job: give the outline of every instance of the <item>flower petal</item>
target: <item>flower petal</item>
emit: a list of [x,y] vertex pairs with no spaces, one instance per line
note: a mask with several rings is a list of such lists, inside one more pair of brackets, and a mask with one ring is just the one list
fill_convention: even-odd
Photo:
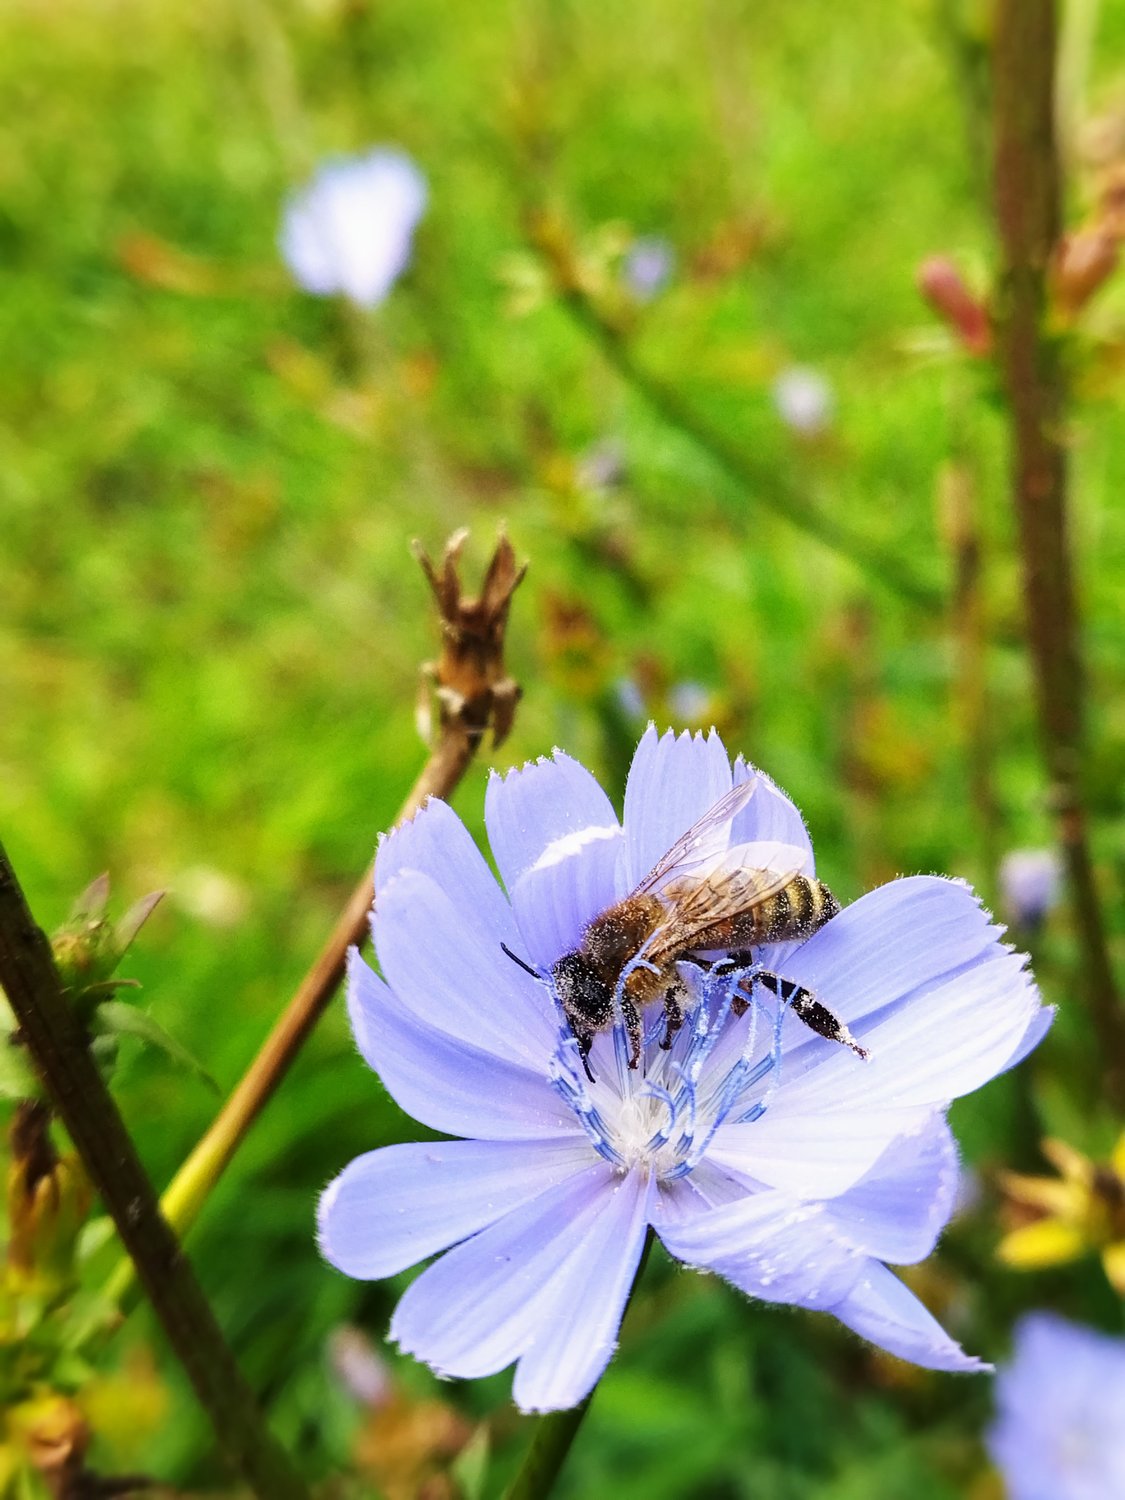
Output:
[[1001,1071],[1007,1071],[1015,1067],[1029,1055],[1041,1042],[1053,1023],[1056,1015],[1056,1007],[1044,1005],[1032,1015],[1025,1031],[1012,1055],[1007,1061]]
[[812,845],[805,823],[797,807],[765,773],[747,764],[740,755],[734,764],[733,781],[736,786],[750,779],[757,780],[757,788],[746,808],[732,821],[731,844],[756,841],[773,841],[796,846],[804,851],[804,857],[797,872],[809,876],[815,875],[815,868]]
[[788,1303],[830,1312],[857,1333],[902,1358],[932,1369],[975,1370],[988,1368],[962,1352],[900,1281],[878,1262],[839,1242],[825,1205],[797,1203],[782,1193],[766,1191],[684,1221],[658,1224],[658,1232],[671,1252],[685,1262],[716,1272],[759,1300]]
[[706,737],[685,732],[677,737],[670,731],[659,737],[651,724],[636,749],[628,776],[624,807],[626,850],[626,885],[631,890],[649,873],[675,842],[732,788],[730,758],[714,730]]
[[476,1236],[450,1250],[415,1280],[398,1305],[389,1334],[403,1349],[430,1364],[441,1375],[470,1378],[496,1373],[528,1350],[538,1330],[541,1309],[549,1303],[553,1279],[605,1211],[619,1180],[608,1164],[598,1163],[509,1213]]
[[531,963],[546,967],[578,946],[584,929],[590,921],[611,906],[624,891],[618,887],[623,837],[620,829],[597,826],[576,834],[565,835],[548,845],[537,862],[516,881],[510,891],[512,907],[520,929],[524,954]]
[[551,759],[542,758],[501,776],[493,771],[486,791],[485,818],[490,846],[505,886],[510,893],[520,877],[539,862],[547,846],[567,836],[583,835],[596,828],[609,840],[620,825],[608,797],[588,769],[558,749]]
[[569,1408],[586,1398],[613,1355],[622,1316],[639,1264],[649,1217],[653,1180],[632,1172],[616,1185],[588,1234],[550,1285],[550,1293],[540,1310],[537,1330],[529,1349],[519,1358],[513,1386],[513,1400],[522,1411],[545,1411]]
[[[793,1056],[782,1059],[782,1081],[773,1112],[827,1114],[835,1121],[842,1112],[939,1105],[974,1090],[1004,1070],[1040,1009],[1038,993],[1021,957],[994,943],[992,950],[967,967],[913,990],[901,1003],[888,1004],[874,1019],[853,1027],[871,1055],[865,1063],[839,1045],[818,1044],[818,1063],[793,1077]],[[836,988],[826,983],[819,997],[839,1013]]]
[[831,1110],[829,1100],[804,1101],[800,1107],[788,1107],[783,1070],[782,1083],[764,1115],[756,1121],[724,1125],[717,1131],[707,1157],[718,1165],[804,1200],[831,1198],[850,1189],[866,1175],[895,1140],[923,1129],[933,1112],[932,1104],[907,1108]]
[[503,953],[502,942],[515,951],[520,942],[510,918],[504,923],[489,920],[490,912],[454,901],[428,876],[408,868],[381,889],[373,914],[372,931],[381,969],[396,998],[422,1023],[508,1061],[520,1063],[544,1074],[556,1042],[558,1024],[544,988]]
[[515,935],[514,921],[502,891],[481,850],[456,812],[445,802],[432,796],[413,817],[380,839],[375,865],[375,889],[377,898],[404,871],[415,870],[430,877],[457,903],[480,914],[483,920],[503,936]]
[[956,1372],[988,1372],[991,1366],[966,1353],[945,1332],[923,1305],[895,1275],[877,1261],[868,1260],[862,1273],[844,1300],[829,1309],[833,1315],[859,1335],[900,1358],[926,1368]]
[[371,1280],[389,1276],[480,1231],[505,1214],[590,1165],[592,1152],[584,1139],[557,1141],[486,1141],[466,1140],[394,1145],[359,1156],[324,1190],[317,1213],[321,1253],[338,1269],[356,1279]]
[[822,1204],[800,1203],[788,1194],[767,1190],[747,1194],[742,1199],[677,1223],[658,1222],[657,1231],[671,1253],[688,1264],[717,1272],[745,1292],[760,1299],[817,1308],[830,1307],[846,1295],[862,1269],[865,1258],[833,1238]]
[[546,1075],[513,1064],[421,1023],[352,948],[348,964],[348,1010],[357,1044],[366,1061],[379,1075],[390,1094],[407,1113],[430,1128],[453,1135],[492,1140],[527,1139],[581,1134],[575,1117],[552,1090]]
[[[866,1063],[841,1046],[817,1038],[783,1054],[779,1084],[764,1115],[756,1122],[722,1127],[710,1152],[719,1162],[801,1197],[833,1196],[859,1181],[895,1137],[919,1130],[933,1110],[978,1087],[1004,1069],[1039,1010],[1038,994],[1021,958],[995,942],[973,961],[910,992],[902,1001],[888,990],[889,1004],[854,1029],[871,1054]],[[823,1002],[846,1017],[848,967],[841,978],[826,977],[818,992]],[[797,954],[787,976],[807,982]],[[850,940],[848,927],[838,947]]]
[[891,881],[853,902],[804,943],[786,966],[786,975],[811,989],[850,1026],[884,1016],[938,980],[948,978],[989,951],[1006,952],[999,940],[1002,929],[994,924],[969,887],[960,882],[934,876],[913,876]]
[[848,1191],[826,1202],[825,1212],[834,1234],[857,1250],[895,1264],[911,1264],[928,1257],[952,1213],[961,1175],[956,1144],[944,1116],[936,1115],[922,1132],[892,1144],[865,1177]]

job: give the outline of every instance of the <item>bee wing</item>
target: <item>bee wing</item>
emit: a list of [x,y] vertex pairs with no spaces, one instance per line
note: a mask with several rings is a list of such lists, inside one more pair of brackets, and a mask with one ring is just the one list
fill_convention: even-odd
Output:
[[674,873],[685,872],[717,858],[725,852],[727,835],[731,821],[750,801],[759,785],[758,779],[754,777],[733,787],[678,839],[633,891],[633,895],[657,891]]
[[653,964],[698,946],[698,939],[719,925],[745,914],[787,887],[805,863],[802,849],[772,841],[734,846],[704,875],[687,874],[670,879],[658,893],[667,906],[668,915],[644,953]]

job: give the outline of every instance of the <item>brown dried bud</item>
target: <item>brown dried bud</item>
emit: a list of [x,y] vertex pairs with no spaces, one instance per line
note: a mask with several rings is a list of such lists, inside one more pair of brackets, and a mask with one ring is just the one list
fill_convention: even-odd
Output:
[[6,1424],[14,1446],[21,1454],[25,1465],[39,1474],[48,1494],[55,1500],[68,1500],[81,1493],[87,1452],[91,1436],[85,1418],[74,1401],[64,1396],[51,1393],[35,1397],[9,1409]]
[[422,670],[435,690],[440,716],[439,732],[459,731],[475,742],[491,728],[494,746],[503,743],[511,728],[521,689],[506,671],[503,658],[504,638],[512,596],[525,574],[527,565],[517,566],[511,542],[502,533],[485,575],[479,596],[464,595],[457,567],[468,532],[461,529],[446,544],[440,565],[436,567],[418,542],[413,548],[433,591],[439,610],[442,634],[442,652],[437,662],[427,664]]
[[948,256],[934,256],[926,259],[919,268],[916,279],[918,290],[934,310],[953,331],[963,348],[974,357],[984,357],[991,352],[993,339],[990,319],[984,303],[970,291],[955,263]]
[[16,1106],[9,1133],[11,1155],[7,1190],[9,1233],[7,1256],[10,1272],[48,1286],[68,1282],[72,1274],[75,1243],[88,1214],[92,1198],[90,1186],[76,1157],[59,1157],[50,1136],[51,1113],[45,1102],[28,1100]]
[[1093,225],[1063,236],[1056,248],[1050,275],[1051,296],[1055,310],[1068,320],[1075,317],[1116,268],[1119,255],[1119,245],[1113,234],[1100,225]]

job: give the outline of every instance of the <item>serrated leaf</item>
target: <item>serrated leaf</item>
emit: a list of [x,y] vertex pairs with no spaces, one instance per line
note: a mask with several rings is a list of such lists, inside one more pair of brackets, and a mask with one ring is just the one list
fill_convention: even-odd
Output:
[[99,1005],[90,1022],[91,1030],[95,1035],[114,1037],[131,1036],[161,1051],[171,1060],[196,1075],[217,1095],[222,1092],[213,1078],[181,1043],[173,1037],[149,1014],[123,1002],[110,1000]]

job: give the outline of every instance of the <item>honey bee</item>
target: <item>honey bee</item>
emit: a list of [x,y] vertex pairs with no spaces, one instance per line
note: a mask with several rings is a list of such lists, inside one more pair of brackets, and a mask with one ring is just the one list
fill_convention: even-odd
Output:
[[[729,973],[748,996],[731,1001],[736,1015],[745,1013],[754,982],[772,991],[812,1030],[867,1057],[844,1023],[806,988],[754,964],[750,948],[810,937],[840,911],[839,903],[824,883],[799,873],[804,851],[778,842],[726,846],[731,822],[752,798],[758,782],[751,778],[722,797],[671,848],[628,896],[593,919],[585,928],[578,946],[558,959],[549,970],[554,990],[576,1038],[587,1074],[592,1078],[587,1060],[596,1035],[612,1027],[619,1004],[630,1045],[629,1068],[638,1067],[643,1043],[643,1010],[661,1002],[666,1024],[661,1047],[669,1049],[682,1022],[687,991],[677,965],[686,960],[715,973]],[[529,968],[506,948],[509,957]]]

